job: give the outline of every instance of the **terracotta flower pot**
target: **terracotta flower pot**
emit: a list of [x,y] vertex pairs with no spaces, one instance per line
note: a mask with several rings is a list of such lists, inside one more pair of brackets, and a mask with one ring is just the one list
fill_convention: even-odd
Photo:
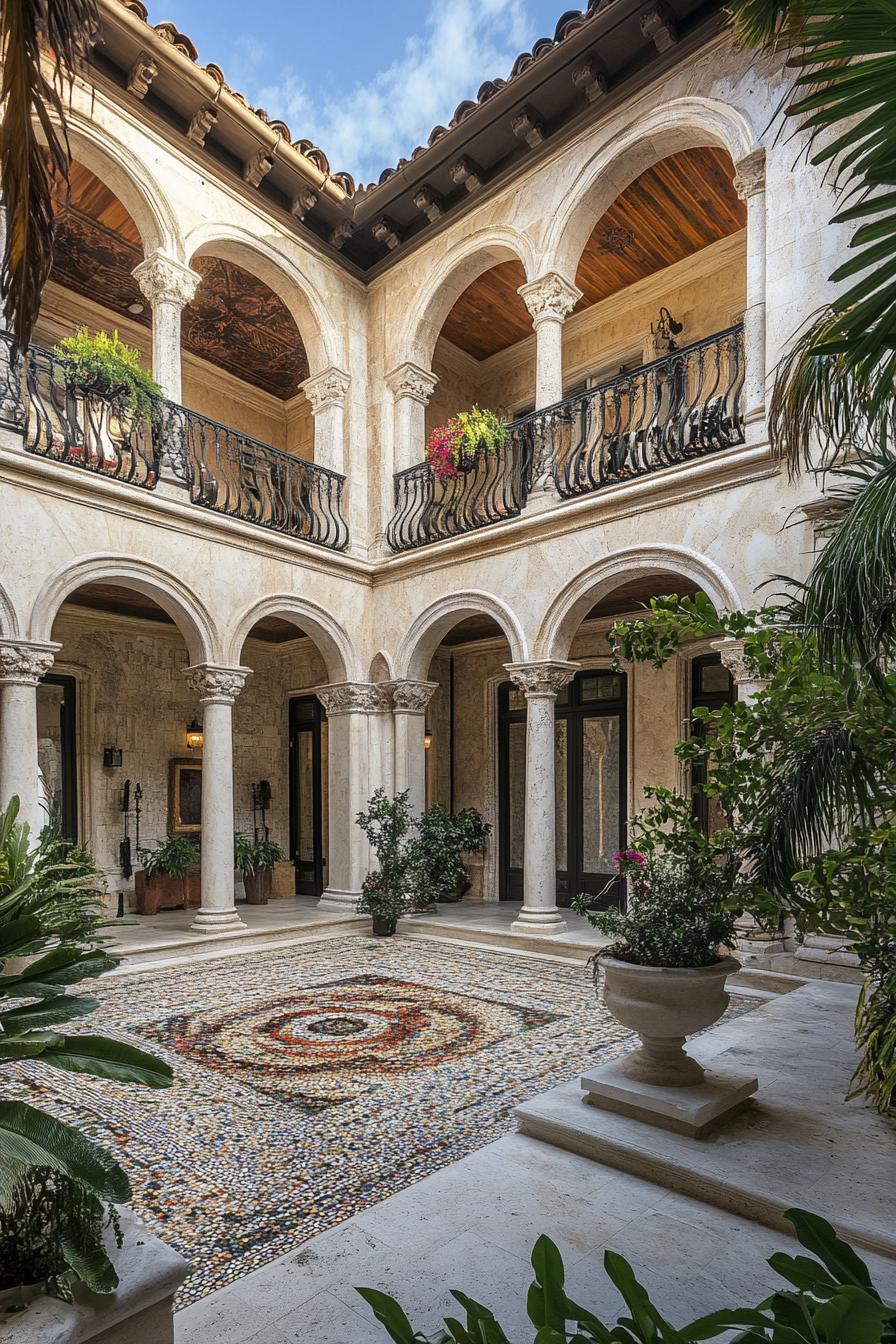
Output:
[[254,873],[245,873],[243,877],[247,904],[258,905],[266,904],[270,901],[272,886],[272,869],[269,865],[257,869]]
[[620,1023],[636,1031],[642,1040],[641,1048],[620,1060],[620,1068],[627,1076],[661,1086],[693,1086],[703,1081],[704,1069],[683,1050],[686,1037],[710,1026],[722,1017],[730,1001],[724,984],[728,976],[740,969],[740,963],[734,957],[727,957],[709,966],[696,968],[651,967],[632,964],[612,957],[603,957],[600,962],[604,970],[603,1002]]
[[176,877],[169,874],[157,873],[151,878],[147,878],[145,871],[141,869],[134,873],[136,910],[139,915],[153,915],[164,909],[197,908],[201,901],[200,874],[197,870],[184,877]]

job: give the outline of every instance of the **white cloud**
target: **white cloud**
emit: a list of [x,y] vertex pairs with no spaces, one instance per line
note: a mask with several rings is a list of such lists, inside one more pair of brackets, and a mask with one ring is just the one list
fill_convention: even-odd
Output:
[[531,39],[525,0],[445,0],[431,4],[422,35],[407,38],[399,58],[368,81],[324,100],[289,66],[272,82],[265,82],[261,69],[272,61],[254,39],[246,37],[230,65],[234,87],[243,87],[250,102],[289,124],[295,137],[309,138],[326,152],[333,171],[349,171],[358,182],[375,181],[381,171],[425,142],[433,125],[447,123],[461,99],[472,98],[486,79],[507,75],[516,56]]

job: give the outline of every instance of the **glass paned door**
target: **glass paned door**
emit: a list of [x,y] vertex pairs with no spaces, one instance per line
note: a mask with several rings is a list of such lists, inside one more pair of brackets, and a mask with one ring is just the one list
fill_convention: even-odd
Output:
[[[626,813],[626,683],[623,674],[597,671],[580,673],[558,698],[555,707],[555,762],[557,903],[567,907],[580,891],[598,895],[610,883],[601,904],[618,903],[624,899],[624,885],[616,876],[611,855],[625,845]],[[510,682],[499,688],[499,817],[500,891],[502,899],[521,900],[523,889],[525,790],[525,702]]]
[[71,676],[54,675],[45,677],[37,686],[38,759],[43,797],[53,818],[58,819],[63,837],[74,842],[78,839],[77,757],[76,748],[76,680]]
[[324,889],[326,861],[326,742],[327,724],[323,706],[315,695],[291,698],[289,708],[290,748],[290,849],[296,871],[296,892],[319,897]]

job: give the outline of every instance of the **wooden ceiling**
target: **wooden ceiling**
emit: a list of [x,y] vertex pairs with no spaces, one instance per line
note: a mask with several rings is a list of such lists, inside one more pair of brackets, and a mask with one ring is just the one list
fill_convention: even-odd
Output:
[[[284,400],[294,396],[309,372],[306,353],[298,330],[285,304],[268,286],[234,262],[210,256],[195,259],[192,266],[204,277],[193,303],[184,310],[182,322],[182,347],[252,385]],[[120,200],[85,166],[76,162],[72,167],[70,196],[67,200],[62,186],[57,190],[57,219],[52,280],[147,328],[151,325],[151,311],[131,273],[144,256],[141,241],[134,221]]]
[[[745,227],[746,207],[734,191],[731,159],[723,149],[707,147],[684,151],[665,158],[635,179],[598,221],[586,245],[575,278],[583,294],[577,312]],[[516,290],[526,280],[520,262],[510,261],[496,265],[473,282],[455,303],[443,327],[441,335],[477,359],[485,359],[531,334],[531,319]]]

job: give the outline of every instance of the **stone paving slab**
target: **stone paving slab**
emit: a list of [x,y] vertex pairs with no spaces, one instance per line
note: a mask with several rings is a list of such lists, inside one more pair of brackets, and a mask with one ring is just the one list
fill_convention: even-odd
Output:
[[718,1132],[697,1140],[585,1105],[579,1083],[566,1083],[516,1108],[521,1131],[619,1169],[632,1172],[719,1207],[736,1210],[772,1228],[786,1229],[784,1211],[796,1204],[825,1215],[852,1243],[896,1258],[896,1128],[859,1100],[845,1101],[854,1065],[853,1020],[857,991],[853,986],[816,981],[760,1006],[745,1018],[731,1019],[692,1043],[691,1051],[701,1062],[759,1076],[759,1092],[744,1111]]

